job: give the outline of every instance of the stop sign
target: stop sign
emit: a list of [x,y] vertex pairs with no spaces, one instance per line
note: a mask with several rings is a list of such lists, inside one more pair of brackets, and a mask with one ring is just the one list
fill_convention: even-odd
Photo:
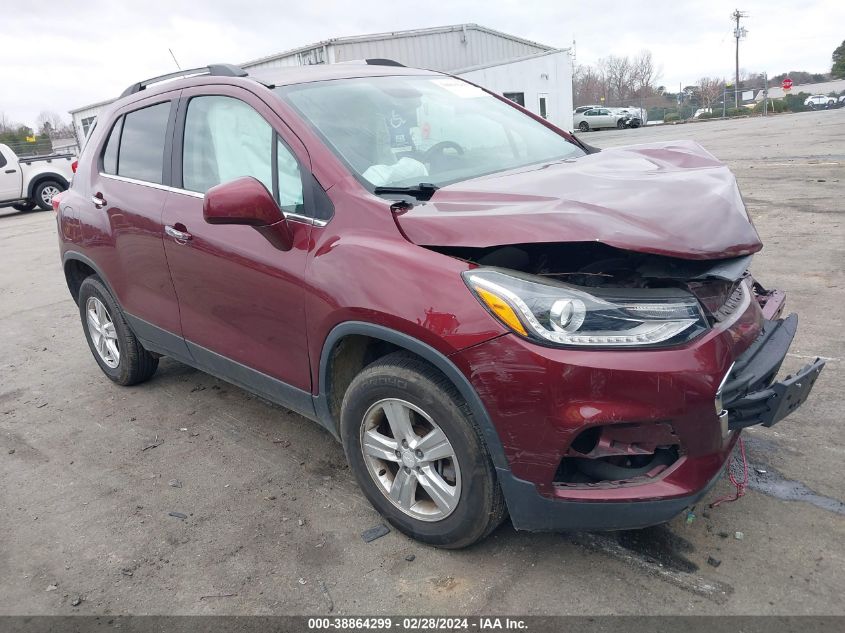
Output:
[[793,85],[793,81],[789,78],[785,78],[782,82],[782,88],[785,90],[789,90],[791,89]]

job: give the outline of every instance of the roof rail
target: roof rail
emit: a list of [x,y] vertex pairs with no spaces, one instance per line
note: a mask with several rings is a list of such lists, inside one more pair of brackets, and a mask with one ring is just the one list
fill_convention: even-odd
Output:
[[230,64],[211,64],[205,67],[183,70],[155,77],[131,85],[119,95],[122,98],[137,93],[153,84],[175,78],[199,75],[234,77],[243,77],[248,76],[247,72],[238,66]]
[[382,58],[372,58],[370,59],[366,59],[365,61],[367,65],[391,66],[400,67],[405,67],[405,65],[398,62],[394,60]]

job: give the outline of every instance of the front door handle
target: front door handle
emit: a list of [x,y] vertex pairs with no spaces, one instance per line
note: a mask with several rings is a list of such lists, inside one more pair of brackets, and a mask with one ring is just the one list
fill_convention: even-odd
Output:
[[103,207],[106,205],[106,201],[103,197],[99,192],[91,197],[91,201],[98,209]]
[[170,225],[165,225],[165,233],[169,236],[175,239],[177,242],[184,243],[191,239],[192,235],[186,231],[181,231]]
[[17,170],[15,169],[8,169],[4,171],[7,174],[16,173]]

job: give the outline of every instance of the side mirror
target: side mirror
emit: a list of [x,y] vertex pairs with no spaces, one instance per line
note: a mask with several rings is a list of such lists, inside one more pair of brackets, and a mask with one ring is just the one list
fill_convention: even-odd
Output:
[[252,226],[277,248],[284,251],[291,250],[293,243],[293,235],[282,211],[265,186],[254,177],[246,176],[213,187],[205,193],[203,205],[203,213],[205,221],[210,224],[235,224]]

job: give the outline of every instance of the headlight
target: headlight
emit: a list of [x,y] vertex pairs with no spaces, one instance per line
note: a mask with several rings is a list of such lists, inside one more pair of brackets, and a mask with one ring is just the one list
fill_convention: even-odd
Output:
[[697,299],[689,293],[675,288],[644,289],[640,288],[606,289],[598,288],[585,289],[541,277],[482,267],[462,273],[464,280],[483,305],[495,316],[517,334],[541,343],[563,346],[588,347],[628,347],[674,345],[688,341],[706,330],[708,326]]

